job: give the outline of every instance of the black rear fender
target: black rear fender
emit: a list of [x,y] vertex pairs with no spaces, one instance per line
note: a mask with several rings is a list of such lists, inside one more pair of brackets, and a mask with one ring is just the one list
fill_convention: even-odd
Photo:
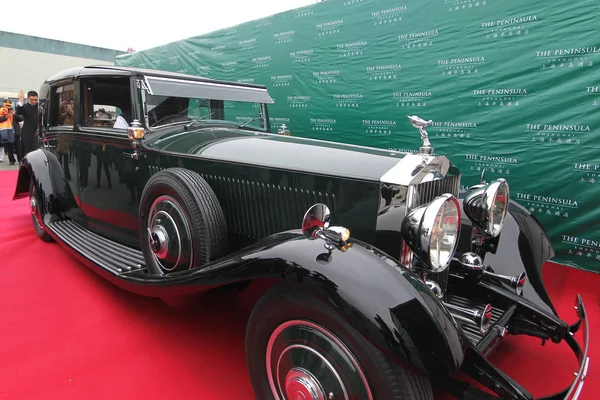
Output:
[[64,175],[63,170],[57,158],[54,154],[42,149],[38,149],[29,153],[22,159],[15,190],[13,200],[29,197],[29,188],[30,182],[33,182],[40,197],[42,214],[47,224],[52,220],[63,217],[64,213],[77,206],[69,185]]

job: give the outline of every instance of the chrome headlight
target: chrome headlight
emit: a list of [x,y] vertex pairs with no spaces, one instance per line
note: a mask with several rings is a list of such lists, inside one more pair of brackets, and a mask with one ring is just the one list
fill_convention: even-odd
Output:
[[486,235],[493,237],[497,237],[500,233],[504,224],[509,204],[509,186],[505,179],[500,178],[486,185],[478,185],[472,188],[466,196],[463,205],[464,212],[474,224],[480,228]]
[[452,194],[444,194],[434,199],[430,204],[413,209],[403,220],[401,230],[403,238],[414,253],[425,265],[431,272],[440,272],[446,269],[450,263],[455,252],[458,242],[461,223],[460,207],[457,199]]

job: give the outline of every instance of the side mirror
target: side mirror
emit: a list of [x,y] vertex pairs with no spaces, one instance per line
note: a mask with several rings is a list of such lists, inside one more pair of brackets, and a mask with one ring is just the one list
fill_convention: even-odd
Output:
[[321,230],[325,230],[329,227],[330,223],[331,214],[330,209],[326,205],[321,203],[317,203],[308,209],[304,216],[302,224],[302,231],[305,236],[312,238],[314,238],[317,232]]

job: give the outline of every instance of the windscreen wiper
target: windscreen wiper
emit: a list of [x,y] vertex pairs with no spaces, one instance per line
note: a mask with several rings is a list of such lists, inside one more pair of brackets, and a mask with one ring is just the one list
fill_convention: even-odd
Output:
[[257,117],[252,118],[245,122],[240,125],[238,125],[239,128],[243,128],[244,127],[248,124],[252,122],[260,119],[262,123],[263,119],[263,117],[262,113]]
[[210,113],[205,115],[192,119],[192,121],[185,125],[185,129],[189,128],[190,127],[196,123],[203,120],[204,118],[212,116],[215,113],[213,112]]

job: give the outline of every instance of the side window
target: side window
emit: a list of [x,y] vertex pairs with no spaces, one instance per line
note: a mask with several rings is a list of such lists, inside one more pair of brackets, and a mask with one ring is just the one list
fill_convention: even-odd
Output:
[[53,87],[51,90],[51,108],[49,109],[48,122],[49,127],[66,126],[73,126],[74,124],[75,113],[74,94],[74,83]]
[[129,78],[98,78],[84,80],[82,83],[84,115],[84,126],[89,127],[99,127],[119,129],[126,129],[132,123],[131,110],[131,105],[130,82]]

